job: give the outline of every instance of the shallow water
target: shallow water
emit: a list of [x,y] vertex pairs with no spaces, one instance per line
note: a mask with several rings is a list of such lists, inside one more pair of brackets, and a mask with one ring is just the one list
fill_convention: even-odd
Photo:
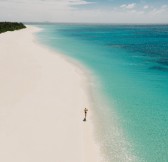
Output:
[[44,30],[37,34],[40,41],[54,49],[74,58],[91,70],[93,75],[99,81],[95,84],[92,84],[93,89],[95,89],[93,93],[95,106],[94,110],[98,117],[94,119],[96,123],[97,137],[101,144],[102,149],[105,153],[108,160],[111,161],[129,161],[168,162],[168,97],[168,25],[152,25],[148,26],[142,25],[96,25],[52,24],[40,25]]

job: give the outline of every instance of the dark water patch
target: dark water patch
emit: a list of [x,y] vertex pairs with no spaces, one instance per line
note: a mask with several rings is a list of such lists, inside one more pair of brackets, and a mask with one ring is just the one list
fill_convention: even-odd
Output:
[[112,48],[111,50],[113,50],[113,48],[117,48],[124,49],[128,51],[129,53],[126,54],[130,54],[131,51],[133,57],[136,56],[142,56],[147,58],[145,59],[152,59],[149,61],[153,62],[158,63],[161,65],[168,66],[168,43],[160,44],[153,44],[147,43],[149,44],[108,44],[107,46],[108,48]]
[[168,66],[168,58],[163,58],[161,59],[160,59],[156,62],[163,65]]
[[153,70],[155,70],[164,72],[168,72],[168,68],[161,66],[152,66],[148,69]]
[[134,51],[142,53],[146,53],[144,54],[149,55],[152,57],[153,56],[168,56],[168,43],[160,44],[156,43],[158,44],[152,44],[148,43],[144,44],[134,44],[128,43],[126,44],[107,44],[107,47],[111,47],[114,48],[112,47],[122,48],[126,49],[130,51]]

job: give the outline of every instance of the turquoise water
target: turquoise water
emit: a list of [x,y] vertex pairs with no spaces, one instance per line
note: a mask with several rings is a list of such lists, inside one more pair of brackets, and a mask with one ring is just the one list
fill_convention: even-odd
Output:
[[91,71],[93,76],[97,79],[97,83],[90,83],[93,88],[94,112],[98,115],[95,119],[96,126],[97,138],[100,142],[102,150],[105,154],[108,161],[127,161],[168,162],[168,25],[152,25],[148,26],[142,25],[89,25],[83,24],[79,25],[55,24],[50,25],[40,25],[44,30],[37,34],[38,37],[41,42],[79,61],[87,68]]

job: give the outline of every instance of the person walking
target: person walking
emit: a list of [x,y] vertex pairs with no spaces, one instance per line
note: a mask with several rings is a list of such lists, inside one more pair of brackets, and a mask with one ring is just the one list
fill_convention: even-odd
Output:
[[88,109],[85,108],[84,111],[85,116],[84,121],[86,121],[87,113]]

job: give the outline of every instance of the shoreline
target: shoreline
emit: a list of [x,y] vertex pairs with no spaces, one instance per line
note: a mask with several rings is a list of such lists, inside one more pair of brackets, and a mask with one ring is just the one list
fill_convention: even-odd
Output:
[[[35,38],[34,33],[39,31],[39,29],[28,25],[28,28],[18,31],[5,33],[0,35],[1,51],[3,51],[1,69],[4,69],[0,83],[1,89],[0,97],[2,98],[1,107],[2,121],[0,139],[0,161],[17,161],[17,162],[25,160],[30,161],[53,161],[94,162],[92,161],[98,162],[102,157],[100,153],[98,144],[95,139],[94,134],[94,125],[91,118],[92,116],[91,104],[89,101],[87,86],[88,89],[88,79],[84,71],[71,62],[70,62],[68,57],[59,55],[55,52],[43,47]],[[87,122],[83,122],[83,111],[84,107],[90,108],[89,109]]]
[[[93,134],[96,138],[96,140],[100,150],[99,150],[101,157],[101,161],[135,161],[136,157],[131,153],[132,148],[129,146],[131,146],[124,135],[123,128],[121,127],[117,112],[116,113],[114,102],[109,99],[107,95],[103,90],[103,85],[100,76],[95,73],[94,69],[89,68],[84,62],[80,62],[81,60],[72,56],[68,54],[68,50],[64,50],[64,48],[60,49],[59,50],[52,45],[44,43],[43,40],[45,38],[38,39],[39,42],[41,44],[52,51],[56,51],[62,57],[71,64],[72,64],[79,68],[81,73],[85,76],[85,86],[83,83],[83,87],[85,87],[85,91],[87,88],[87,93],[89,97],[89,101],[91,105],[92,109],[91,110],[94,115],[92,116],[91,116],[94,132],[93,130]],[[38,38],[38,34],[37,37]]]

